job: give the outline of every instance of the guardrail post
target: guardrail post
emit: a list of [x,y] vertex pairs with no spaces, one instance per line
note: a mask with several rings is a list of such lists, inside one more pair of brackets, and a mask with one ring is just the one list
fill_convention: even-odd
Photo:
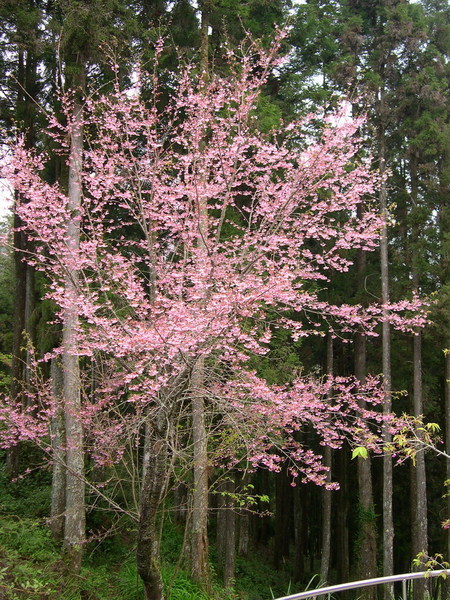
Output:
[[408,580],[404,579],[402,581],[402,586],[403,600],[407,600],[407,581]]

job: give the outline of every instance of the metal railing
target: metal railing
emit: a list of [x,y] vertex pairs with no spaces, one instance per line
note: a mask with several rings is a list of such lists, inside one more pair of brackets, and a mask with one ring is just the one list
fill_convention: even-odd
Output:
[[450,576],[450,569],[444,569],[440,570],[409,573],[350,582],[307,591],[278,598],[275,600],[302,600],[316,598],[319,596],[324,596],[339,592],[366,587],[398,582],[402,582],[402,592],[403,600],[407,600],[407,580],[424,579],[441,576]]

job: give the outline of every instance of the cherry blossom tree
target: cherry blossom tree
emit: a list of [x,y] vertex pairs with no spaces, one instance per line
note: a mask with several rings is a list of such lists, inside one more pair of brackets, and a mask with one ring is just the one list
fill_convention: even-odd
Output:
[[[216,417],[215,428],[234,435],[217,435],[211,463],[236,467],[245,460],[252,466],[277,470],[287,460],[294,485],[298,478],[333,488],[320,455],[303,446],[295,433],[312,424],[322,445],[339,448],[346,438],[359,445],[376,448],[377,433],[387,418],[375,406],[383,399],[378,380],[368,377],[365,382],[329,376],[325,381],[299,376],[281,386],[270,386],[250,364],[252,357],[268,352],[272,332],[278,327],[289,331],[293,339],[330,332],[342,336],[356,327],[373,336],[381,317],[399,328],[419,326],[425,321],[416,301],[366,307],[326,302],[323,292],[333,271],[347,272],[352,266],[351,249],[373,250],[377,246],[382,220],[373,205],[380,179],[360,149],[359,130],[364,120],[347,118],[344,111],[325,117],[310,115],[263,136],[258,130],[258,98],[267,76],[277,63],[276,44],[267,52],[251,44],[239,58],[229,54],[229,77],[200,81],[192,67],[186,66],[178,78],[170,77],[171,99],[163,111],[159,109],[158,55],[163,47],[157,45],[154,75],[125,91],[117,84],[112,93],[90,97],[83,108],[84,151],[78,174],[82,190],[81,204],[74,213],[64,188],[46,183],[43,172],[48,157],[31,153],[19,141],[6,174],[25,201],[16,208],[34,250],[27,261],[47,276],[47,295],[56,303],[60,319],[77,307],[75,352],[86,361],[101,361],[103,366],[94,395],[83,393],[79,419],[83,422],[86,450],[100,466],[123,461],[126,445],[133,439],[137,445],[146,429],[138,515],[137,563],[148,600],[159,600],[164,596],[159,565],[157,516],[169,485],[174,463],[192,456],[190,435],[178,435],[180,419],[189,425],[186,409],[200,394]],[[40,413],[20,413],[5,402],[0,418],[8,424],[2,431],[4,446],[24,437],[42,441],[47,433],[46,425],[62,400],[49,396]],[[64,97],[65,121],[50,117],[49,134],[62,153],[69,155],[74,100]],[[74,253],[64,233],[74,221],[80,232],[79,245]],[[153,104],[147,106],[140,98],[140,84],[152,90]],[[57,348],[44,361],[62,352]]]

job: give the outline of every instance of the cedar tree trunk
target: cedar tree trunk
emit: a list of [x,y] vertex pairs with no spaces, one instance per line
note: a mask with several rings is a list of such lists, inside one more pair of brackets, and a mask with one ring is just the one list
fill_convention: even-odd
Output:
[[[370,455],[365,459],[357,457],[358,483],[359,520],[357,552],[357,570],[359,579],[369,579],[377,576],[377,543],[375,512],[373,501],[372,468]],[[366,336],[359,331],[355,337],[354,345],[355,361],[355,376],[362,385],[366,382]],[[360,249],[357,254],[356,264],[358,273],[358,294],[364,294],[366,266],[366,252]],[[359,592],[362,600],[374,600],[376,596],[376,588],[362,588]],[[360,400],[360,408],[365,409],[366,402]],[[359,207],[359,216],[362,216],[362,211]]]
[[[63,540],[64,534],[65,509],[66,501],[66,473],[65,462],[66,464],[64,421],[64,414],[61,406],[59,406],[56,413],[52,418],[51,422],[52,452],[53,457],[52,474],[51,504],[50,519],[50,529],[54,538],[59,541]],[[63,396],[63,375],[61,365],[58,358],[53,358],[51,362],[50,373],[52,385],[52,393],[54,398],[60,400]]]
[[67,445],[66,456],[67,469],[66,482],[66,514],[64,534],[64,544],[71,570],[76,573],[80,572],[85,534],[85,494],[83,432],[81,416],[81,386],[77,336],[79,324],[78,309],[76,302],[78,275],[76,263],[80,241],[81,176],[83,143],[83,108],[80,100],[77,96],[74,102],[69,163],[68,210],[69,218],[67,228],[67,244],[71,260],[67,268],[65,282],[66,295],[73,302],[64,309],[62,342],[63,350],[62,358],[63,366],[66,441]]
[[[425,456],[423,449],[419,449],[416,455],[415,465],[413,469],[414,484],[412,488],[413,505],[412,524],[412,543],[413,559],[420,552],[428,553],[427,509],[426,486]],[[422,335],[419,328],[413,338],[413,415],[419,419],[423,414],[422,373]],[[419,289],[419,274],[418,257],[420,250],[418,246],[419,232],[416,224],[412,230],[413,238],[411,262],[413,291],[417,293]],[[411,194],[412,210],[416,210],[418,203],[417,155],[411,150],[410,162]],[[414,600],[422,600],[426,595],[428,586],[425,580],[414,581]],[[418,425],[415,432],[419,439],[422,437],[421,429]],[[426,570],[424,560],[422,565],[417,570]]]
[[[332,490],[322,489],[322,552],[320,578],[321,584],[326,585],[329,577],[331,549],[331,524],[332,518],[331,514],[332,506]],[[326,369],[327,375],[331,377],[333,374],[333,338],[330,332],[327,336],[326,353]],[[329,468],[327,475],[327,482],[331,482],[332,452],[331,448],[326,446],[324,450],[324,465]],[[331,391],[328,400],[331,404]]]
[[[383,459],[383,576],[393,575],[393,542],[394,538],[393,515],[393,486],[392,457],[390,452],[385,451]],[[382,365],[384,398],[383,411],[386,415],[391,412],[392,406],[391,385],[391,350],[390,327],[387,311],[384,311],[382,325]],[[386,221],[382,228],[380,243],[381,283],[381,290],[382,304],[386,305],[389,301],[388,241]],[[385,158],[385,141],[384,118],[385,111],[384,98],[384,91],[380,89],[380,110],[381,121],[378,134],[379,150],[379,172],[383,177],[386,171]],[[387,190],[386,181],[383,179],[379,195],[380,201],[380,210],[383,218],[387,221]],[[392,437],[388,427],[384,427],[383,438],[384,445],[390,445]],[[385,585],[385,600],[391,600],[393,593],[393,585]]]

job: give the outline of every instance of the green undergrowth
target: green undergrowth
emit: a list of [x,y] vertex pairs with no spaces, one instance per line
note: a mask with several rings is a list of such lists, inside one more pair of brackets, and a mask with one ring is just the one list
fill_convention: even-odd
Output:
[[44,522],[31,519],[1,515],[0,523],[0,598],[7,600],[16,600],[30,598],[73,600],[82,600],[136,599],[136,594],[122,594],[128,584],[126,571],[122,572],[125,566],[101,565],[84,566],[79,577],[68,577],[65,563],[59,549],[53,541],[50,533]]
[[[78,577],[68,576],[65,561],[58,544],[54,542],[46,522],[49,513],[51,474],[49,470],[37,466],[29,475],[15,482],[9,482],[0,470],[0,600],[143,600],[143,588],[136,571],[134,542],[135,534],[133,522],[121,522],[118,534],[101,540],[95,539],[87,544],[81,573]],[[207,594],[194,583],[178,561],[183,542],[183,527],[165,516],[162,540],[162,572],[168,600],[265,600],[271,597],[271,589],[280,589],[280,595],[286,588],[286,583],[258,555],[245,560],[238,558],[236,568],[236,585],[234,590],[225,590],[219,583],[220,572],[216,575],[214,544],[211,549],[212,562],[211,566],[212,576],[211,589]],[[96,531],[98,524],[92,514],[87,517],[91,531]]]
[[[13,517],[2,515],[0,521],[0,596],[1,600],[13,600],[37,598],[44,600],[143,600],[142,586],[137,576],[133,553],[129,548],[120,561],[118,551],[113,552],[110,558],[101,551],[95,556],[88,552],[81,572],[78,577],[71,577],[67,575],[65,562],[45,523],[28,518]],[[182,570],[175,571],[174,567],[166,564],[163,568],[163,576],[166,586],[170,588],[170,600],[210,600],[207,596],[194,584]],[[211,597],[227,599],[229,596],[218,591]]]
[[[80,575],[76,577],[68,576],[66,565],[59,546],[54,541],[47,526],[46,519],[49,511],[50,489],[50,474],[43,469],[37,469],[31,475],[14,483],[8,482],[0,470],[0,600],[143,600],[143,588],[136,571],[134,542],[135,536],[134,525],[130,522],[121,522],[116,535],[99,539],[95,537],[86,546],[84,562]],[[172,522],[169,510],[164,519],[162,542],[162,573],[168,600],[268,600],[294,593],[300,590],[290,582],[290,564],[276,571],[272,566],[267,548],[252,552],[247,558],[237,557],[235,586],[233,590],[225,589],[220,584],[221,571],[217,567],[216,547],[211,543],[211,568],[212,576],[211,589],[207,594],[192,581],[178,559],[183,545],[183,526]],[[95,531],[98,524],[92,514],[87,516],[91,531]],[[309,588],[317,587],[318,581],[310,581]]]

